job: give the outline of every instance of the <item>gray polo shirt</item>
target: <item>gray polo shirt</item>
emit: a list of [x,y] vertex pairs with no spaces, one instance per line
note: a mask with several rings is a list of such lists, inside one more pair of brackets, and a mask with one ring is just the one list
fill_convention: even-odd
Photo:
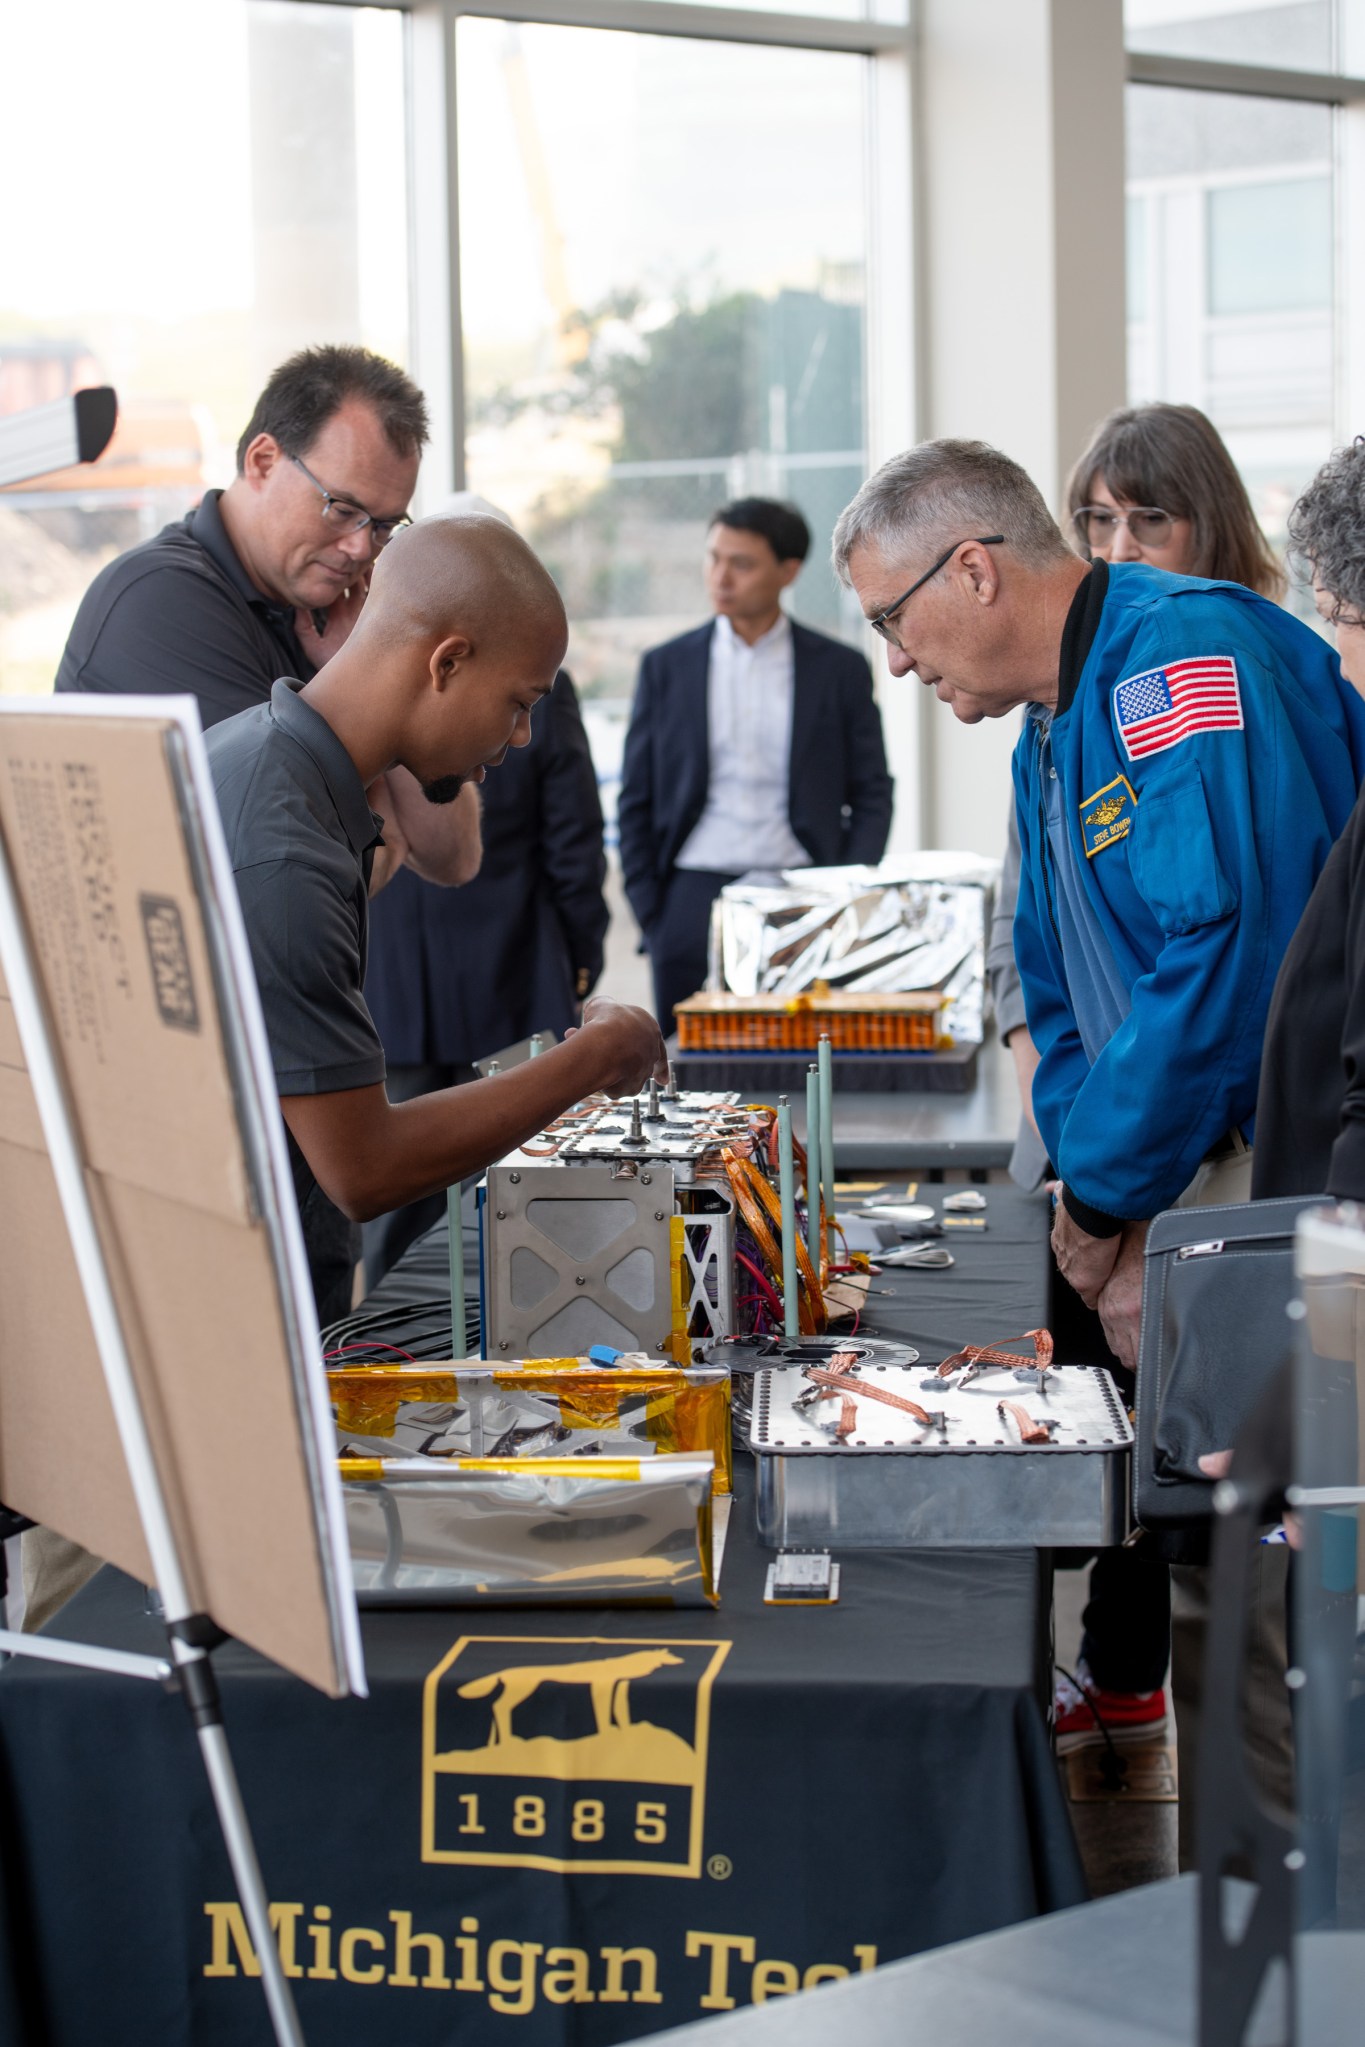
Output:
[[222,491],[208,491],[195,511],[107,565],[90,585],[77,612],[55,681],[57,692],[193,694],[205,728],[266,700],[275,677],[286,674],[310,678],[314,672],[296,636],[294,608],[273,602],[254,587],[234,549],[221,516]]
[[[205,739],[257,981],[279,1094],[326,1093],[371,1085],[385,1079],[384,1052],[363,996],[368,936],[368,884],[383,821],[370,811],[363,784],[346,750],[324,719],[298,696],[299,682],[276,680],[268,701],[216,725]],[[291,1136],[289,1150],[320,1318],[324,1324],[350,1308],[350,1227],[324,1195]]]

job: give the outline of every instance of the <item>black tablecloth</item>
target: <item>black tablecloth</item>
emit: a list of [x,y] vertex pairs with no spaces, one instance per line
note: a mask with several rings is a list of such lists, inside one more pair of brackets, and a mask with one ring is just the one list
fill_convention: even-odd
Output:
[[[738,1502],[717,1612],[367,1613],[362,1620],[371,1699],[332,1704],[235,1644],[217,1652],[228,1726],[269,1889],[300,1969],[349,1967],[353,1980],[305,1975],[294,1984],[310,2042],[488,2043],[613,2043],[810,1979],[811,1970],[854,1970],[1079,1901],[1084,1884],[1043,1720],[1048,1676],[1046,1564],[1031,1554],[847,1555],[840,1604],[811,1611],[762,1604],[764,1566]],[[216,2047],[266,2038],[260,1987],[241,1971],[227,1865],[184,1706],[145,1683],[17,1660],[0,1671],[0,1861],[8,1910],[0,1934],[0,2038],[33,2047]],[[568,1740],[592,1728],[561,1682],[552,1726],[530,1701],[516,1724],[528,1762],[516,1777],[445,1777],[424,1771],[423,1695],[433,1690],[434,1752],[491,1738],[457,1688],[498,1670],[623,1657],[654,1660],[631,1684],[633,1733],[672,1730],[695,1763],[692,1785],[651,1781],[647,1759],[630,1780],[562,1782]],[[154,1652],[163,1645],[139,1587],[108,1569],[61,1616],[63,1635]],[[547,1852],[590,1866],[565,1873],[476,1859]],[[423,1794],[432,1800],[428,1854],[473,1854],[474,1861],[424,1860]],[[404,1935],[435,1937],[401,1959]],[[581,1986],[593,2001],[554,2002]]]
[[[331,1704],[234,1643],[215,1656],[240,1776],[310,2042],[597,2047],[806,1983],[993,1929],[1080,1900],[1083,1880],[1044,1725],[1050,1678],[1048,1564],[1031,1553],[848,1553],[838,1606],[808,1610],[763,1605],[765,1565],[743,1495],[733,1514],[718,1611],[382,1612],[362,1616],[370,1700]],[[149,1684],[16,1660],[0,1671],[0,2039],[35,2047],[225,2047],[268,2037],[259,1984],[244,1974],[226,1858],[184,1706]],[[1033,1197],[991,1188],[987,1233],[953,1240],[954,1269],[878,1280],[869,1326],[916,1341],[930,1356],[1042,1320],[1046,1210]],[[441,1233],[412,1250],[370,1304],[405,1316],[403,1347],[450,1355]],[[156,1652],[165,1644],[139,1587],[106,1570],[61,1614],[53,1633]],[[516,1672],[515,1774],[496,1767],[495,1674]],[[484,1775],[427,1766],[423,1700],[432,1712],[430,1753],[480,1754]],[[592,1666],[620,1658],[623,1690],[591,1692]],[[433,1347],[416,1339],[406,1304],[426,1294]],[[567,1661],[579,1668],[574,1682],[543,1679]],[[617,1759],[602,1776],[602,1725]]]
[[[968,1343],[993,1341],[1043,1324],[1047,1318],[1050,1203],[1046,1194],[1024,1192],[1009,1183],[981,1190],[987,1203],[982,1231],[958,1221],[946,1224],[940,1242],[956,1260],[949,1269],[887,1270],[872,1283],[863,1325],[868,1333],[910,1341],[932,1362]],[[328,1341],[385,1340],[423,1359],[451,1358],[448,1236],[444,1220],[410,1248],[352,1318],[327,1333]],[[478,1241],[471,1198],[466,1196],[464,1239],[470,1342],[477,1349]],[[915,1200],[943,1216],[942,1201],[955,1190],[941,1183],[917,1183]],[[853,1209],[878,1197],[871,1185],[839,1197],[839,1208]],[[912,1182],[903,1177],[877,1184],[891,1199],[904,1200]]]

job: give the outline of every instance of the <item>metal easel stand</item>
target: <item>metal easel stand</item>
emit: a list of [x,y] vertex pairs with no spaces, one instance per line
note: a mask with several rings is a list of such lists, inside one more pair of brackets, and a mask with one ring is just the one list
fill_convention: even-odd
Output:
[[194,1612],[166,1503],[90,1198],[71,1105],[55,1046],[6,847],[0,838],[0,956],[78,1270],[166,1620],[171,1662],[9,1631],[0,1631],[0,1650],[160,1681],[176,1680],[190,1710],[250,1936],[260,1962],[263,1986],[278,2047],[304,2047],[303,2036],[270,1924],[268,1901],[226,1736],[210,1651],[226,1637],[207,1616]]

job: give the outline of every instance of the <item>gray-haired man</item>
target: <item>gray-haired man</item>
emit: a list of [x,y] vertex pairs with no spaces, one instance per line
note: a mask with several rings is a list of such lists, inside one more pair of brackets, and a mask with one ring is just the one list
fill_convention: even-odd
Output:
[[[966,723],[1028,709],[1013,763],[1022,861],[1015,943],[1030,1031],[1041,1055],[1032,1090],[1036,1124],[1064,1183],[1052,1239],[1060,1270],[1102,1317],[1113,1351],[1128,1364],[1136,1358],[1143,1250],[1150,1217],[1174,1204],[1245,1198],[1265,1014],[1277,967],[1327,853],[1349,814],[1365,763],[1365,712],[1324,643],[1299,622],[1247,589],[1168,575],[1141,563],[1087,565],[1071,554],[1036,487],[1013,460],[980,442],[938,441],[893,459],[864,486],[835,528],[834,564],[887,644],[893,674],[915,673]],[[1283,1803],[1292,1797],[1281,1603],[1267,1583],[1253,1640],[1249,1728],[1264,1778]],[[1198,1673],[1187,1656],[1174,1674],[1182,1748],[1182,1855],[1188,1858]],[[1202,1610],[1202,1573],[1179,1571],[1176,1597]]]
[[1146,1222],[1177,1201],[1244,1196],[1265,1014],[1277,967],[1326,855],[1349,813],[1365,762],[1365,710],[1318,635],[1249,589],[1168,575],[1141,563],[1087,565],[1071,553],[1036,488],[1017,463],[979,442],[941,441],[896,457],[865,485],[835,528],[835,565],[888,645],[892,673],[915,673],[967,724],[1029,707],[1014,764],[1022,865],[1015,942],[1031,1032],[1041,1054],[1032,1094],[1038,1128],[1064,1183],[1053,1240],[1061,1271],[1101,1316],[1117,1356],[1135,1358]]

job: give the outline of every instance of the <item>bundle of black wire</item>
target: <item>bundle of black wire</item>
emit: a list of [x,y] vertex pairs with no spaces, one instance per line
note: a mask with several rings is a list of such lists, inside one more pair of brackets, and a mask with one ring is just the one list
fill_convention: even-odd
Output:
[[480,1349],[480,1312],[477,1280],[466,1267],[466,1312],[463,1344],[456,1348],[452,1329],[447,1232],[443,1221],[414,1243],[397,1266],[357,1308],[322,1331],[322,1349],[327,1362],[334,1365],[445,1361],[457,1356],[478,1356]]

